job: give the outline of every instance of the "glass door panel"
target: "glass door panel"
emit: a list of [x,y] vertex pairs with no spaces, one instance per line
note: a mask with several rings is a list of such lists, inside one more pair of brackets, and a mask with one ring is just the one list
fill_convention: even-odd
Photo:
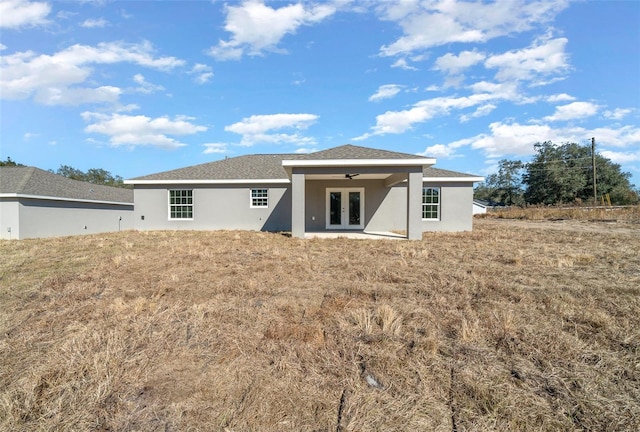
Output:
[[349,208],[348,220],[350,226],[360,226],[361,224],[360,213],[361,207],[360,201],[361,193],[358,191],[350,191],[349,194],[349,205],[348,210]]
[[342,226],[342,193],[338,191],[331,191],[329,195],[329,225],[336,226]]

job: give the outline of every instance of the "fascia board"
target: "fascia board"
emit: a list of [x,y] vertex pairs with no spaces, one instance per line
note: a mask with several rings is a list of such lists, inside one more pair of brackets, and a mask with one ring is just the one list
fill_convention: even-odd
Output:
[[360,166],[430,166],[436,164],[436,159],[432,158],[422,158],[418,159],[338,159],[316,160],[282,160],[282,167],[327,167]]
[[484,177],[423,177],[423,182],[484,182]]
[[61,197],[44,196],[12,193],[1,193],[0,198],[16,198],[35,199],[56,201],[77,202],[92,203],[101,204],[122,205],[131,206],[135,204],[132,202],[121,202],[113,201],[97,200],[81,199]]
[[196,180],[190,180],[187,179],[183,180],[125,180],[123,184],[154,185],[159,185],[163,184],[170,185],[178,185],[183,184],[187,185],[202,184],[206,185],[209,184],[262,184],[266,183],[277,184],[286,184],[290,183],[290,179],[218,179]]

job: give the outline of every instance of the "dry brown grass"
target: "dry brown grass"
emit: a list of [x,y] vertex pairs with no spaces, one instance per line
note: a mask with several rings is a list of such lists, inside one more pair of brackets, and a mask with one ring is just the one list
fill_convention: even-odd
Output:
[[560,430],[635,431],[640,428],[640,232],[608,225],[601,233],[571,229],[546,229],[544,224],[485,219],[476,221],[473,233],[425,235],[422,242],[346,240],[296,240],[276,234],[240,232],[134,232],[56,239],[0,242],[0,430],[25,431],[75,430],[82,431],[329,431],[410,430],[477,431]]
[[584,207],[544,207],[527,207],[526,208],[516,207],[498,208],[485,214],[479,215],[476,217],[483,218],[516,219],[525,220],[573,220],[607,222],[619,222],[640,223],[640,206],[594,207],[582,206]]

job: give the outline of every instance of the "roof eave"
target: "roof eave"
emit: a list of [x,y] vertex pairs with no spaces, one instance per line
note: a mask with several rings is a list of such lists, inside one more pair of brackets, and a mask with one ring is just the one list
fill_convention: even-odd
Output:
[[74,202],[93,203],[98,204],[121,205],[131,206],[135,204],[132,202],[113,201],[103,200],[96,200],[75,198],[57,197],[40,195],[36,195],[13,193],[0,193],[0,198],[18,198],[35,199],[57,201]]
[[141,180],[133,179],[125,180],[123,184],[142,185],[159,185],[163,184],[168,185],[178,185],[182,184],[197,185],[234,184],[261,184],[265,183],[280,184],[286,184],[290,183],[290,180],[285,178],[278,178],[276,179],[206,179],[188,180],[190,179],[177,180],[147,179],[148,180],[140,179]]
[[436,158],[417,158],[413,159],[334,159],[298,160],[282,160],[282,166],[286,168],[291,167],[324,167],[369,166],[433,166],[436,162]]
[[473,176],[467,177],[461,176],[463,177],[423,177],[423,182],[474,182],[472,183],[479,182],[483,182],[485,177],[479,177]]

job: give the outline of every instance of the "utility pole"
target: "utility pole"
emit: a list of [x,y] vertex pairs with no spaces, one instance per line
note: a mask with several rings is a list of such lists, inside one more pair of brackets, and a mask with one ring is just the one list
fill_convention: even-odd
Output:
[[595,139],[596,138],[592,137],[592,159],[593,181],[593,189],[594,201],[594,205],[597,205],[597,196],[596,175],[596,164],[595,143]]

